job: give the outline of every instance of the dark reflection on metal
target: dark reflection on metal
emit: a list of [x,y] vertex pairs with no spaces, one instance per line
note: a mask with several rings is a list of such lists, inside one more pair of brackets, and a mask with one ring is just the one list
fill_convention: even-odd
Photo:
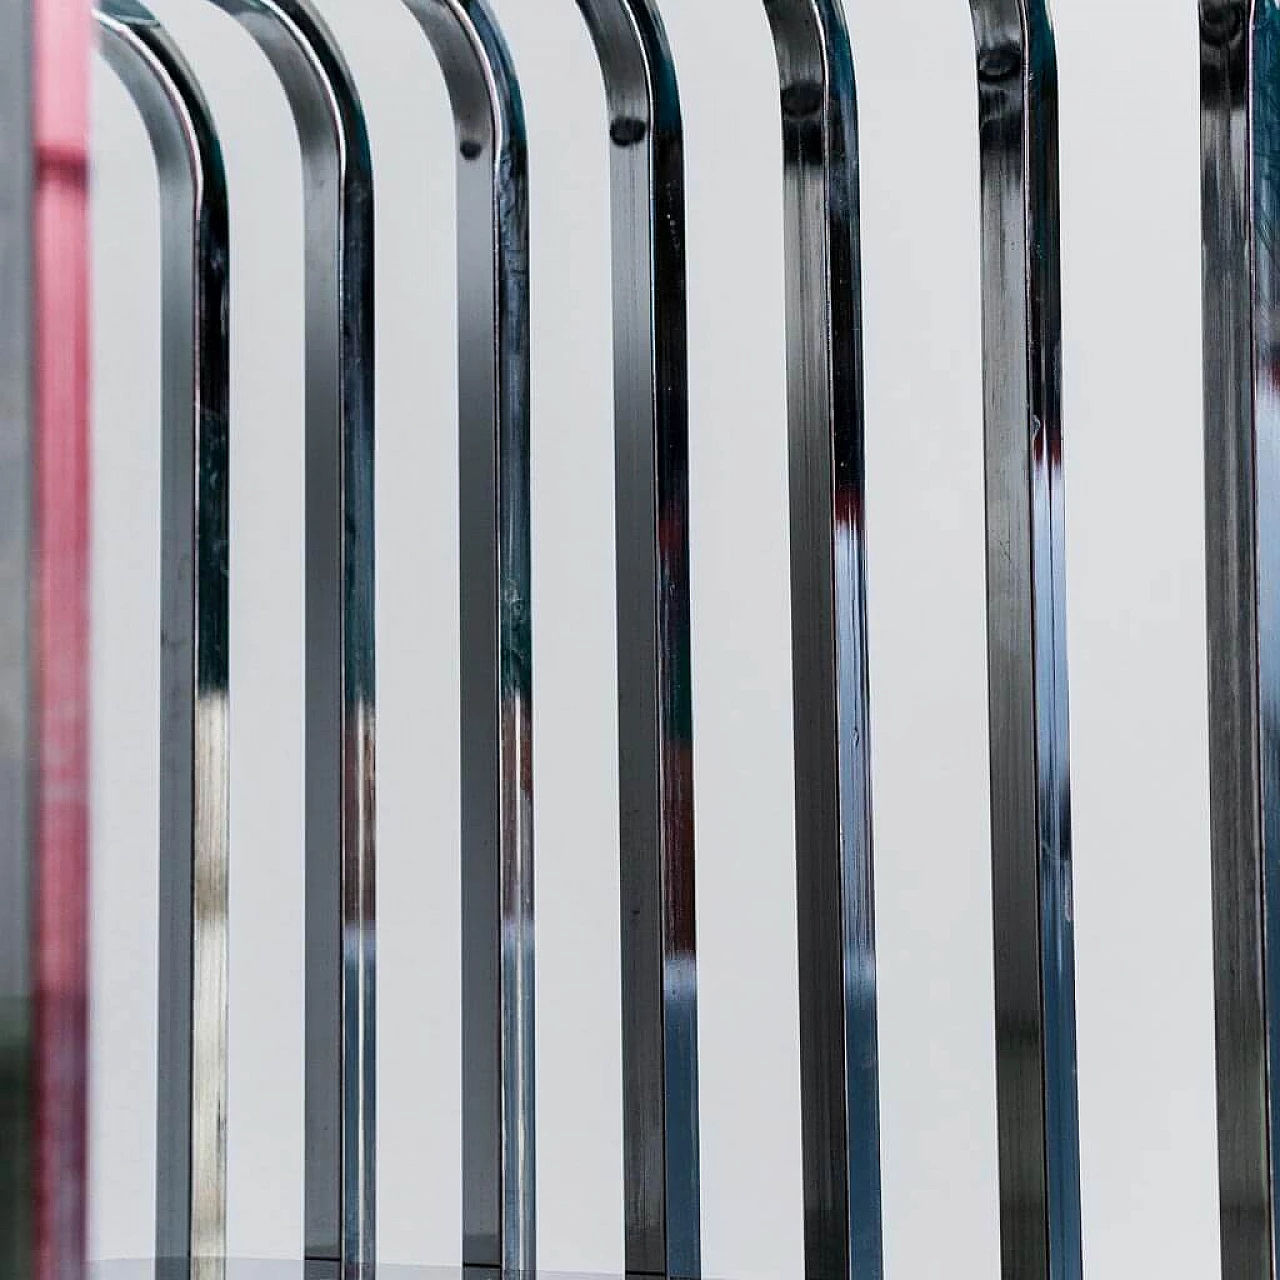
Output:
[[373,198],[369,143],[360,101],[336,42],[310,0],[211,0],[251,32],[279,75],[295,117],[302,151],[306,216],[306,750],[306,926],[305,1247],[308,1258],[339,1259],[349,1267],[371,1264],[375,1254],[375,1161],[374,792],[375,788],[374,589]]
[[229,302],[227,198],[220,144],[202,93],[180,52],[152,15],[134,0],[102,0],[96,14],[104,55],[132,96],[148,129],[158,169],[162,220],[162,696],[157,1161],[157,1254],[208,1257],[225,1253],[227,1026],[229,512],[228,508]]
[[661,19],[651,0],[577,0],[596,46],[608,101],[612,167],[617,557],[625,1225],[627,1271],[692,1277],[700,1274],[698,1097],[688,527],[687,375],[682,125],[675,73]]
[[1007,1277],[1080,1277],[1081,1258],[1064,572],[1056,53],[1047,0],[971,0],[979,70],[987,503],[987,559],[998,1113],[1003,1274]]
[[471,1266],[529,1273],[535,1269],[534,964],[529,405],[528,173],[523,105],[508,49],[483,0],[405,0],[435,47],[449,87],[457,133],[460,401],[463,1018],[463,1260]]
[[1273,942],[1280,925],[1280,647],[1280,285],[1276,232],[1280,201],[1280,10],[1272,0],[1200,0],[1205,412],[1211,825],[1213,876],[1221,1245],[1223,1274],[1250,1280],[1277,1275],[1276,1157],[1280,1134],[1273,1093],[1280,1062],[1280,948]]
[[85,1244],[88,903],[88,251],[87,196],[89,9],[82,0],[0,0],[0,399],[0,1275],[45,1280],[80,1280]]
[[839,0],[765,0],[777,51],[783,129],[787,260],[788,370],[791,463],[793,659],[800,971],[801,1069],[807,1275],[818,1277],[879,1277],[883,1272],[865,571],[863,370],[856,88],[847,30]]

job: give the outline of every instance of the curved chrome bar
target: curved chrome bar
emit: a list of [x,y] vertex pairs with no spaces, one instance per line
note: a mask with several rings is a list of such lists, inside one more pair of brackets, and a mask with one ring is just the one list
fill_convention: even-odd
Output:
[[653,0],[577,0],[596,46],[608,101],[612,165],[620,798],[625,1220],[626,1270],[694,1278],[700,1273],[698,1074],[688,521],[688,465],[683,143],[678,87],[666,35]]
[[91,27],[87,0],[0,0],[4,37],[0,44],[0,353],[0,785],[0,1274],[55,1280],[79,1278],[85,1264],[87,1103],[89,566],[88,303],[88,94]]
[[1273,0],[1200,0],[1206,504],[1211,827],[1213,882],[1222,1274],[1254,1280],[1276,1276],[1278,1125],[1275,1100],[1280,1054],[1280,949],[1273,941],[1280,922],[1280,595],[1280,268],[1276,237],[1280,204],[1280,98],[1280,13]]
[[457,132],[460,406],[463,1037],[463,1263],[532,1275],[535,1263],[534,928],[529,390],[528,169],[523,103],[508,48],[483,0],[405,0],[436,50],[448,85]]
[[150,12],[134,0],[100,0],[96,16],[103,54],[130,93],[147,127],[158,169],[162,220],[162,320],[163,452],[162,473],[162,695],[156,1257],[215,1257],[226,1253],[227,941],[229,849],[228,666],[229,616],[229,249],[226,183],[219,140],[203,94],[176,45]]
[[374,877],[375,846],[373,201],[370,150],[359,97],[338,46],[310,0],[210,0],[248,29],[271,62],[285,89],[297,126],[302,154],[306,212],[306,665],[306,913],[305,1248],[308,1259],[339,1260],[349,1267],[372,1265],[375,1255],[375,1082]]
[[765,0],[778,59],[783,127],[787,266],[788,388],[791,446],[793,664],[806,1271],[814,1276],[877,1277],[883,1274],[865,550],[865,468],[857,109],[853,62],[841,0]]
[[1072,906],[1063,503],[1056,53],[1047,0],[971,0],[977,53],[981,171],[987,515],[988,629],[998,1108],[1003,1273],[1009,1276],[1072,1280],[1081,1274],[1079,1155]]

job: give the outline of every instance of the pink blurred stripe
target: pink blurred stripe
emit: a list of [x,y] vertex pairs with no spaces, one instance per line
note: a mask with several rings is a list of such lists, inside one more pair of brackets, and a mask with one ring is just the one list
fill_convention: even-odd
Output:
[[36,179],[34,214],[36,453],[36,503],[37,709],[40,758],[36,815],[37,855],[36,1280],[80,1280],[84,1269],[86,1223],[88,778],[88,541],[89,466],[88,411],[88,238],[87,215],[88,87],[91,23],[87,0],[33,0]]

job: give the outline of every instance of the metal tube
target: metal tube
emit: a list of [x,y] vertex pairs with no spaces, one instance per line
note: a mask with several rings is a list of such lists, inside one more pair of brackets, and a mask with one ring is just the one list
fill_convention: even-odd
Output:
[[371,1266],[375,1257],[375,845],[373,205],[371,159],[362,108],[346,62],[311,0],[211,0],[252,33],[283,83],[296,123],[302,152],[306,211],[306,921],[305,1252],[310,1259],[339,1260],[347,1267]]
[[1280,883],[1275,864],[1280,844],[1280,758],[1276,750],[1280,728],[1280,567],[1276,551],[1280,517],[1280,263],[1275,242],[1280,186],[1274,159],[1280,134],[1276,84],[1280,69],[1280,13],[1269,0],[1200,0],[1206,504],[1211,829],[1213,884],[1222,1274],[1247,1280],[1275,1277],[1277,1124],[1273,1100],[1279,1056],[1280,951],[1274,941],[1280,922]]
[[1070,1280],[1081,1275],[1079,1156],[1071,862],[1063,504],[1056,53],[1047,0],[972,0],[979,92],[983,277],[983,330],[986,440],[988,628],[998,1110],[1003,1275]]
[[6,34],[0,57],[0,329],[0,669],[0,1273],[44,1280],[76,1280],[83,1272],[85,1248],[88,918],[88,226],[87,193],[89,10],[77,0],[2,0]]
[[793,658],[806,1274],[816,1277],[878,1277],[883,1274],[864,510],[865,472],[857,113],[854,67],[840,0],[765,0],[777,50],[783,126],[787,271],[788,377],[791,471]]
[[700,1274],[699,1154],[688,516],[687,371],[682,123],[675,72],[660,15],[651,0],[577,0],[597,48],[608,103],[612,169],[616,483],[625,1224],[625,1258],[628,1272],[694,1277]]
[[523,1273],[535,1271],[534,932],[529,387],[528,168],[523,103],[508,48],[484,0],[405,0],[436,51],[448,85],[457,133],[460,403],[462,880],[463,994],[463,1263]]
[[218,1257],[226,1251],[226,1144],[227,1040],[229,508],[228,477],[229,361],[229,253],[226,185],[219,140],[200,86],[168,33],[137,0],[101,0],[96,15],[104,56],[130,93],[147,127],[157,165],[162,215],[162,674],[156,1255],[160,1258]]

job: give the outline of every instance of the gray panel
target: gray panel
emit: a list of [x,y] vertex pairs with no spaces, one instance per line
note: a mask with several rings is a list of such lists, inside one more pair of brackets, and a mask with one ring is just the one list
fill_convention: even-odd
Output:
[[33,156],[31,111],[32,60],[30,0],[4,0],[0,6],[6,38],[0,44],[0,601],[0,799],[0,1275],[30,1275],[34,1242],[34,1131],[32,1114],[34,1010],[31,963],[34,932],[32,793],[35,784],[31,639],[33,624],[31,585],[32,525],[31,491],[35,425],[32,391]]

